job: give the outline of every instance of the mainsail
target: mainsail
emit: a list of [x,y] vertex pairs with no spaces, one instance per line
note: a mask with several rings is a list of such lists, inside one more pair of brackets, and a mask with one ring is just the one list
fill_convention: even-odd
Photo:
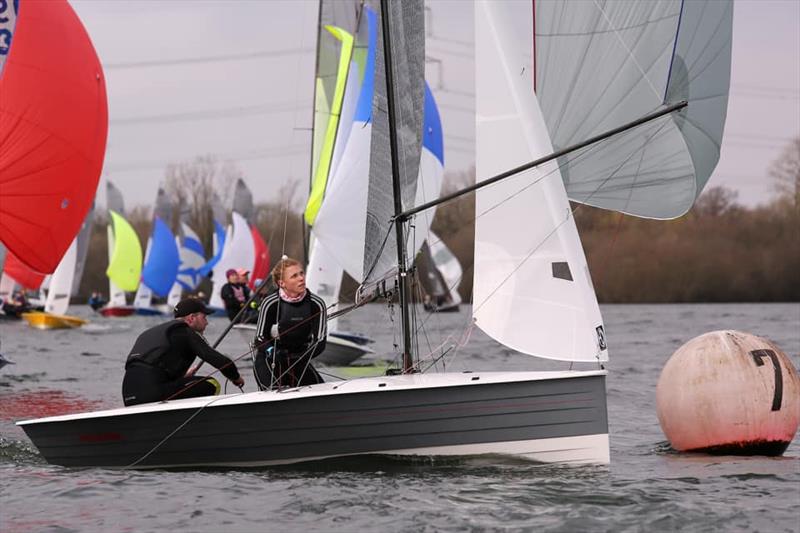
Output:
[[232,223],[227,236],[224,251],[220,260],[213,269],[213,286],[210,305],[214,307],[223,308],[223,303],[220,293],[221,288],[226,282],[226,270],[242,268],[252,270],[255,260],[255,246],[250,227],[243,216],[234,211],[231,215]]
[[79,232],[76,238],[76,261],[74,273],[74,278],[72,283],[71,296],[76,296],[79,290],[88,253],[94,219],[94,213],[95,205],[93,203],[82,224]]
[[[393,67],[396,122],[394,129],[397,140],[396,171],[399,178],[399,202],[403,209],[413,207],[416,197],[422,139],[425,88],[424,79],[425,54],[424,10],[416,2],[392,2],[387,4],[391,12],[385,14],[391,22],[392,34],[391,63]],[[390,148],[390,127],[388,113],[386,72],[385,65],[386,60],[382,33],[383,29],[379,25],[376,53],[374,88],[372,111],[372,129],[364,260],[364,284],[385,278],[396,271],[397,241],[391,220],[395,213],[393,186],[391,181],[393,160]]]
[[672,218],[684,214],[700,194],[718,161],[726,113],[729,87],[733,4],[729,1],[651,0],[636,3],[625,0],[571,2],[537,0],[532,14],[530,4],[513,6],[516,12],[527,10],[528,19],[511,20],[508,29],[535,55],[526,65],[535,69],[535,90],[555,149],[562,148],[635,120],[668,104],[687,100],[689,105],[681,112],[668,115],[558,161],[570,200],[645,217]]
[[5,246],[30,268],[43,273],[53,272],[77,233],[91,206],[104,159],[107,128],[107,110],[105,84],[102,68],[85,29],[66,0],[36,1],[6,1],[1,2],[0,29],[0,181],[0,238]]
[[77,236],[61,260],[58,266],[51,277],[45,301],[45,312],[60,315],[66,314],[69,304],[72,286],[75,278],[75,270],[77,259]]
[[[124,200],[121,192],[110,180],[106,182],[106,207],[109,212],[114,211],[123,218],[125,214]],[[117,285],[111,277],[109,277],[109,295],[108,306],[112,307],[125,306],[126,302],[125,291]],[[115,241],[113,227],[113,221],[109,220],[107,227],[107,243],[109,263],[111,263],[115,248]]]

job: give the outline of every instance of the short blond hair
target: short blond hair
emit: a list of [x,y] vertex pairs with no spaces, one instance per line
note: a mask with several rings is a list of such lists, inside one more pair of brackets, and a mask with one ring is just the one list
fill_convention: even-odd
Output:
[[272,279],[276,286],[278,286],[278,284],[282,279],[284,271],[288,268],[294,266],[302,266],[302,263],[292,258],[284,256],[274,267],[271,272]]

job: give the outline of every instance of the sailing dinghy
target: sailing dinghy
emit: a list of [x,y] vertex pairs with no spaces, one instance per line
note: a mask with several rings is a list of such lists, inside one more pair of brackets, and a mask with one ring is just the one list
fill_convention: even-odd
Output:
[[137,290],[140,282],[142,263],[142,253],[139,238],[132,226],[124,217],[124,202],[121,191],[109,180],[106,185],[107,195],[107,207],[109,211],[109,223],[107,227],[107,235],[109,262],[106,272],[109,282],[109,299],[107,304],[97,312],[106,317],[123,317],[135,314],[136,308],[127,304],[126,292],[133,292]]
[[46,295],[43,311],[29,312],[22,315],[30,326],[40,329],[61,329],[79,327],[89,322],[84,319],[66,314],[71,297],[75,295],[76,287],[80,282],[87,253],[93,218],[93,208],[87,215],[78,234],[75,238],[50,279]]
[[[401,374],[287,389],[182,400],[18,422],[48,462],[62,465],[126,467],[256,466],[367,454],[441,456],[484,454],[506,454],[544,462],[608,463],[609,454],[604,362],[609,358],[603,326],[565,191],[573,176],[560,176],[554,161],[560,156],[579,163],[581,153],[600,153],[609,165],[595,168],[595,189],[618,200],[642,201],[637,191],[624,195],[614,177],[621,168],[629,188],[640,182],[627,163],[635,159],[647,169],[660,160],[671,182],[681,187],[691,178],[697,194],[714,166],[722,130],[730,60],[731,10],[730,2],[622,1],[553,3],[585,11],[563,17],[536,2],[534,18],[531,3],[477,2],[476,7],[478,184],[436,200],[440,202],[477,189],[474,316],[479,327],[514,350],[561,362],[591,364],[594,369],[532,372],[419,373],[408,310],[406,229],[416,214],[431,205],[414,205],[423,99],[424,35],[422,2],[382,0],[378,13],[382,35],[376,55],[370,174],[363,295],[394,283],[402,304],[403,366]],[[540,30],[554,38],[568,38],[556,47],[567,55],[544,65],[569,67],[594,53],[605,60],[620,59],[619,71],[640,73],[617,86],[617,76],[610,72],[607,86],[594,84],[561,92],[566,110],[582,101],[601,101],[610,89],[627,94],[643,82],[653,86],[655,96],[638,109],[633,124],[607,119],[610,129],[549,154],[552,130],[536,99],[532,51]],[[619,134],[634,137],[639,143],[615,143]],[[541,46],[536,46],[536,73],[542,65]],[[657,48],[650,63],[643,61],[651,47]],[[588,45],[583,54],[571,37]],[[604,70],[593,60],[583,68]],[[626,106],[627,99],[619,96],[617,108]],[[661,212],[682,211],[684,204]],[[673,196],[684,202],[683,190]],[[536,28],[524,29],[535,20]]]

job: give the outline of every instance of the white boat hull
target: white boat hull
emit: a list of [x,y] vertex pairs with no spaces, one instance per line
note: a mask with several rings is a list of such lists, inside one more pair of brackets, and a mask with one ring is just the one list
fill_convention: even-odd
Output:
[[18,422],[48,462],[65,466],[154,468],[222,466],[251,467],[295,463],[333,457],[376,455],[448,456],[494,454],[515,456],[542,462],[577,463],[608,463],[609,457],[604,371],[581,372],[453,373],[448,374],[389,376],[320,384],[301,388],[182,400]]

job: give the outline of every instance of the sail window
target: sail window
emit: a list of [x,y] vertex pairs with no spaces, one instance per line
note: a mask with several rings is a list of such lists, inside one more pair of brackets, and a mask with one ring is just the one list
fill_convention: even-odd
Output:
[[552,262],[552,272],[554,278],[563,279],[569,281],[573,281],[573,277],[570,270],[568,262]]

